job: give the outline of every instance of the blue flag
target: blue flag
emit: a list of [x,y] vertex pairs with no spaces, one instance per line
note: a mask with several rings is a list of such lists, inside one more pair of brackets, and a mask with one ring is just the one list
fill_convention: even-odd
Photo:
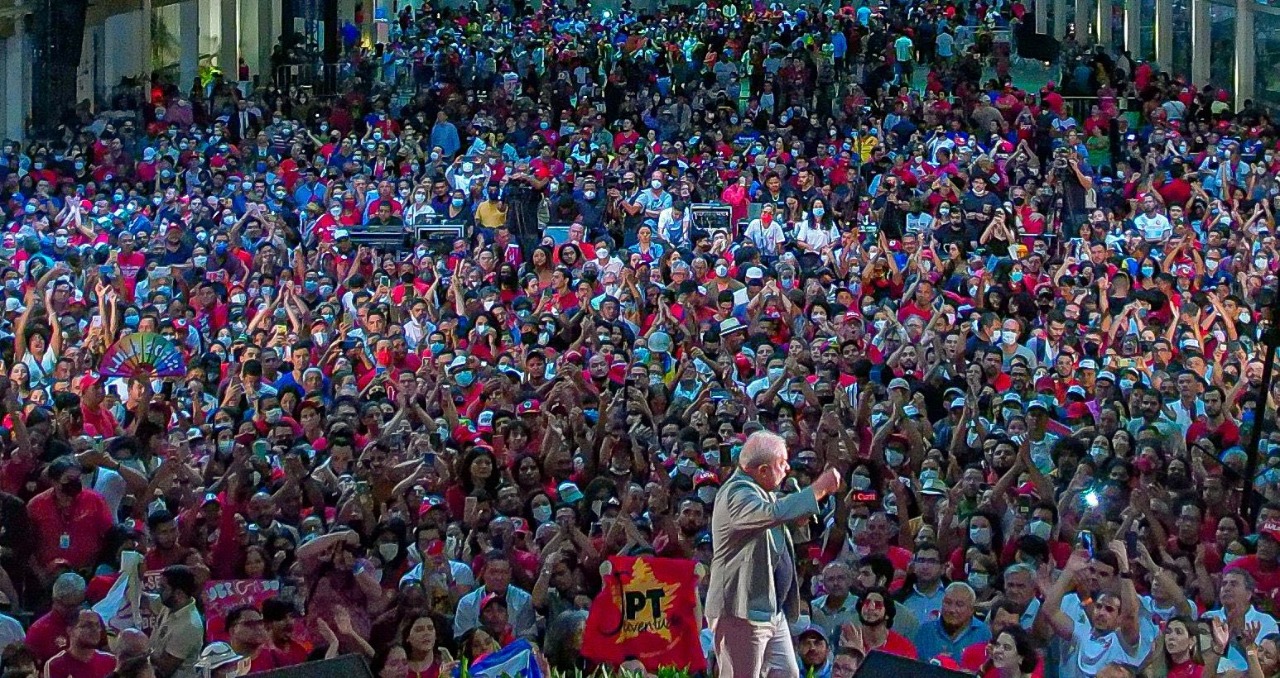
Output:
[[[526,639],[518,639],[500,650],[484,656],[469,666],[469,678],[544,678],[541,669],[534,654],[534,649]],[[461,666],[453,672],[454,678],[460,678]]]

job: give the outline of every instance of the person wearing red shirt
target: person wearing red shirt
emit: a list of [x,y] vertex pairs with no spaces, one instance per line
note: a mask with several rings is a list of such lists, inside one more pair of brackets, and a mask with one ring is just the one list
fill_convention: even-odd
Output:
[[55,580],[52,589],[52,605],[50,611],[35,621],[27,631],[25,642],[34,654],[38,666],[42,666],[49,660],[69,646],[69,634],[71,629],[77,622],[81,606],[85,601],[86,584],[83,578],[73,573],[64,573]]
[[104,378],[96,372],[90,372],[81,377],[77,385],[81,400],[81,411],[85,434],[109,437],[123,435],[124,431],[109,409],[103,405],[104,395],[103,384]]
[[1223,574],[1238,569],[1248,572],[1256,582],[1256,597],[1274,602],[1280,601],[1280,521],[1267,520],[1259,526],[1256,553],[1240,557],[1224,567]]
[[282,668],[289,665],[283,654],[269,647],[270,638],[263,614],[254,605],[242,605],[229,611],[226,617],[226,631],[231,648],[241,657],[249,661],[251,665],[250,673],[254,673]]
[[69,630],[67,648],[49,660],[43,671],[44,678],[104,678],[115,670],[116,660],[114,655],[97,649],[103,642],[105,626],[99,614],[91,610],[79,610],[75,623]]
[[308,644],[300,642],[293,636],[299,617],[297,608],[289,601],[279,598],[264,600],[262,607],[262,616],[267,628],[270,640],[267,648],[284,667],[305,663],[311,650]]
[[35,496],[28,505],[28,515],[36,532],[35,555],[37,567],[47,568],[57,559],[64,559],[74,569],[88,569],[94,566],[102,549],[104,536],[115,523],[105,499],[95,491],[83,488],[79,463],[71,456],[63,456],[49,466],[48,477],[54,481],[54,486]]
[[1186,440],[1188,446],[1193,445],[1195,441],[1212,436],[1217,436],[1217,441],[1221,449],[1225,449],[1236,446],[1240,440],[1240,430],[1235,421],[1225,415],[1224,411],[1225,393],[1220,387],[1212,386],[1203,394],[1204,415],[1197,418],[1188,429]]
[[[960,668],[986,678],[999,678],[1002,674],[994,664],[987,660],[993,656],[993,646],[997,644],[1001,634],[1010,629],[1019,628],[1021,615],[1017,610],[1017,606],[1009,601],[1004,601],[993,611],[990,623],[992,630],[992,640],[972,644],[963,651],[960,658]],[[1030,676],[1034,678],[1042,678],[1044,669],[1043,660],[1037,655]]]
[[181,547],[178,539],[179,533],[177,521],[174,515],[166,510],[156,510],[146,517],[147,526],[151,539],[152,545],[145,555],[144,566],[145,571],[162,570],[171,565],[182,564],[188,551]]
[[876,650],[915,660],[918,654],[914,645],[905,637],[891,629],[896,613],[896,605],[886,589],[878,587],[869,590],[858,602],[857,609],[862,626],[862,634],[866,653]]

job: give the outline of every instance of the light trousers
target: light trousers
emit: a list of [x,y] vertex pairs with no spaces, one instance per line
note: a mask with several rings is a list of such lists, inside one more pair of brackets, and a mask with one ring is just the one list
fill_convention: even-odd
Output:
[[789,626],[785,617],[779,614],[771,622],[756,622],[734,617],[721,617],[710,621],[714,637],[714,649],[720,678],[799,678],[798,664]]

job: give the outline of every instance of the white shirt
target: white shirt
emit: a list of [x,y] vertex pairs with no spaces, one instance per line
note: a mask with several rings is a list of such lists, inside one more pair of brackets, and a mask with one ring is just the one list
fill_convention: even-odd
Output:
[[[1256,623],[1261,626],[1254,641],[1259,642],[1266,636],[1280,632],[1280,628],[1273,617],[1256,609],[1252,604],[1245,614],[1245,624]],[[1217,670],[1219,674],[1230,670],[1243,672],[1248,670],[1247,660],[1234,644],[1230,644],[1226,655],[1220,660]],[[1226,620],[1226,614],[1224,609],[1220,608],[1205,613],[1201,618],[1205,620],[1217,619]]]
[[751,240],[756,247],[764,254],[774,257],[778,252],[777,246],[785,241],[785,236],[776,218],[766,227],[762,220],[757,218],[750,223],[744,235]]
[[[471,568],[465,564],[457,561],[449,560],[451,577],[457,585],[467,589],[475,588],[475,580]],[[410,582],[421,582],[423,573],[423,564],[419,562],[401,578],[400,585]]]
[[114,470],[99,466],[93,474],[85,475],[93,479],[90,488],[102,495],[111,510],[112,517],[117,516],[123,498],[127,492],[127,486],[122,476]]

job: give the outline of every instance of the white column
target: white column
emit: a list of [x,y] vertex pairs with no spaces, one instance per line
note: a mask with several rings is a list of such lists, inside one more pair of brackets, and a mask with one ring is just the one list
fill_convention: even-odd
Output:
[[144,80],[143,95],[145,100],[149,101],[151,94],[150,79],[154,65],[152,61],[152,53],[151,28],[154,15],[153,13],[152,0],[141,0],[140,17],[140,27],[138,38],[140,54],[141,70]]
[[1061,40],[1065,37],[1067,26],[1069,20],[1066,0],[1052,0],[1054,9],[1054,19],[1053,34],[1056,39]]
[[238,81],[239,43],[238,31],[239,25],[239,0],[214,0],[220,4],[220,36],[218,52],[218,61],[225,78],[231,81]]
[[1141,48],[1141,0],[1125,0],[1125,35],[1124,48],[1128,50],[1135,61],[1142,59]]
[[[1172,0],[1156,0],[1155,13],[1155,39],[1156,61],[1162,70],[1171,70],[1173,62],[1173,11]],[[1187,48],[1184,44],[1183,49]]]
[[150,28],[142,9],[109,16],[105,21],[103,50],[106,57],[103,64],[103,78],[108,87],[113,87],[123,77],[133,77],[143,74],[146,70],[145,54],[139,47],[139,35],[149,34]]
[[1112,22],[1113,4],[1112,0],[1098,0],[1095,15],[1095,29],[1094,33],[1097,39],[1098,43],[1104,45],[1109,49],[1112,42]]
[[1075,16],[1074,18],[1076,39],[1079,45],[1089,45],[1093,40],[1094,34],[1091,28],[1091,19],[1094,15],[1093,0],[1075,0]]
[[1254,38],[1253,12],[1255,0],[1237,0],[1237,8],[1235,26],[1235,68],[1236,80],[1234,84],[1235,106],[1239,110],[1245,100],[1252,99],[1254,94],[1256,58],[1253,48]]
[[5,102],[3,107],[4,117],[4,134],[7,139],[24,139],[25,119],[30,108],[30,100],[28,72],[31,54],[24,28],[24,19],[20,17],[14,20],[15,27],[13,36],[4,41],[5,62],[4,83]]
[[199,0],[188,0],[179,5],[179,75],[178,89],[185,94],[190,91],[199,74],[199,59],[201,38],[200,33],[200,11]]
[[1210,75],[1211,41],[1211,26],[1209,0],[1191,0],[1191,48],[1192,52],[1191,71],[1191,82],[1198,89],[1208,82]]
[[240,52],[248,66],[252,77],[261,72],[263,60],[260,45],[270,38],[260,34],[259,9],[260,0],[242,0],[239,4],[239,44]]
[[1049,0],[1035,0],[1034,4],[1035,20],[1035,30],[1038,35],[1047,35],[1050,31],[1048,19]]

